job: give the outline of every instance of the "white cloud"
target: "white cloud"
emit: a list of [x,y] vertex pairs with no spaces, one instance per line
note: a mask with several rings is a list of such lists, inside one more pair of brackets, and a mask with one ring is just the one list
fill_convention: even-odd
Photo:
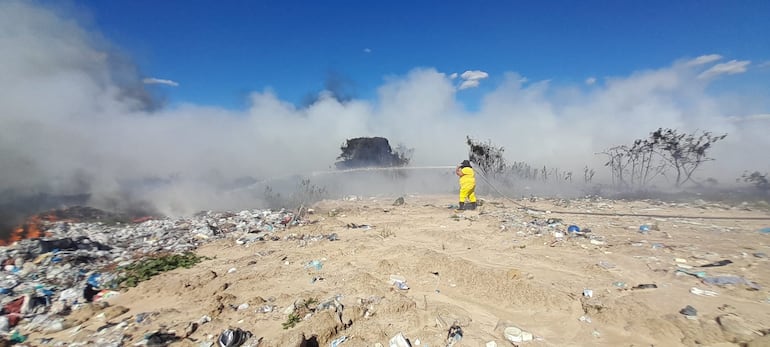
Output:
[[478,70],[468,70],[461,74],[460,77],[466,80],[479,80],[488,78],[488,73]]
[[747,71],[747,67],[751,62],[746,60],[744,61],[732,60],[725,63],[716,64],[699,75],[699,78],[703,79],[710,78],[723,74],[726,74],[730,75],[743,73]]
[[479,80],[466,80],[462,81],[458,88],[460,90],[468,89],[478,87],[480,84]]
[[770,60],[766,61],[765,61],[757,65],[759,66],[756,67],[764,69],[766,68],[770,68]]
[[[483,91],[478,110],[468,111],[456,89],[476,86],[489,75],[478,71],[456,80],[431,68],[417,69],[383,82],[373,100],[356,99],[343,103],[327,97],[303,109],[266,91],[253,92],[246,110],[229,110],[198,104],[155,109],[145,107],[142,78],[126,73],[134,69],[110,65],[110,54],[94,44],[96,35],[34,2],[0,2],[0,47],[15,47],[0,50],[0,159],[0,200],[8,191],[59,194],[91,193],[94,205],[113,208],[124,201],[150,201],[165,213],[189,213],[206,209],[235,209],[263,207],[253,195],[222,192],[222,187],[247,176],[263,180],[329,169],[340,153],[340,144],[350,138],[362,136],[385,136],[394,144],[402,143],[415,150],[410,166],[452,166],[469,152],[464,140],[466,135],[504,147],[507,160],[580,173],[586,165],[597,170],[597,184],[606,172],[603,159],[593,153],[643,137],[661,126],[688,131],[702,129],[729,134],[725,141],[716,145],[711,156],[717,159],[702,167],[720,181],[731,181],[745,170],[770,171],[770,162],[757,160],[757,149],[770,148],[770,122],[757,115],[754,121],[735,122],[727,116],[768,114],[765,101],[751,93],[741,95],[708,87],[712,80],[696,78],[705,67],[688,65],[686,61],[605,79],[593,88],[579,88],[541,81],[523,84],[521,74],[505,73],[501,83]],[[455,189],[456,181],[450,172],[434,180],[399,182],[397,187],[367,184],[364,195],[379,187],[391,194],[421,193],[430,186],[443,193]],[[326,186],[333,192],[355,189],[352,179]],[[561,140],[546,139],[556,133]]]
[[716,54],[710,54],[708,55],[703,55],[691,60],[686,63],[686,65],[691,66],[696,66],[705,64],[717,61],[723,58],[721,57],[723,56]]
[[456,72],[451,74],[450,73],[449,78],[453,80],[457,78],[458,76],[458,72],[457,74]]
[[480,70],[468,70],[459,75],[462,80],[457,89],[461,90],[475,88],[479,86],[482,79],[488,78],[488,73]]
[[371,53],[372,51],[372,49],[368,48],[364,48],[363,51],[365,53]]
[[744,116],[731,116],[727,118],[731,120],[731,121],[738,122],[764,121],[770,121],[770,113],[766,114],[755,114]]
[[154,78],[150,77],[152,78],[145,78],[141,81],[145,84],[159,84],[176,87],[179,86],[179,83],[171,80],[165,79]]
[[595,77],[590,77],[585,80],[585,84],[591,86],[589,85],[594,85],[596,82],[597,81]]

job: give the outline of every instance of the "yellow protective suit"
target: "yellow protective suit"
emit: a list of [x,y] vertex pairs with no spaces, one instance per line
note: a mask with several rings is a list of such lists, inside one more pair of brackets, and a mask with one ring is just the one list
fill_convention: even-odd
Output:
[[476,186],[474,170],[470,167],[465,167],[461,169],[461,175],[459,179],[460,186],[459,201],[465,203],[467,198],[472,204],[476,202],[475,188]]

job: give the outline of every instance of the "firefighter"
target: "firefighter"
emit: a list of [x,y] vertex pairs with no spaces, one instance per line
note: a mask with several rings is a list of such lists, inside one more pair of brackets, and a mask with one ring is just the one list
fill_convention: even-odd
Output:
[[459,192],[459,210],[472,210],[476,209],[476,199],[475,190],[476,184],[474,171],[470,164],[469,160],[464,160],[456,169],[455,173],[459,176],[460,191]]

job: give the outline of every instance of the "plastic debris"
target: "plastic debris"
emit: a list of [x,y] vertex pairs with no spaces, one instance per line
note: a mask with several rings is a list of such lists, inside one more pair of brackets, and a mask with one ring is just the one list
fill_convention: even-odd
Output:
[[453,324],[449,329],[446,341],[446,347],[452,347],[457,343],[462,340],[463,336],[463,332],[462,328],[458,325],[457,324]]
[[330,347],[336,347],[343,343],[343,342],[347,341],[348,337],[346,336],[342,336],[330,342]]
[[734,263],[730,260],[721,260],[716,262],[715,262],[699,266],[700,267],[719,267]]
[[323,262],[320,260],[312,260],[305,265],[305,269],[310,269],[321,270],[323,266]]
[[683,273],[685,274],[694,276],[699,278],[703,278],[707,276],[706,272],[702,271],[691,271],[687,269],[679,268],[676,271],[679,273]]
[[657,288],[659,287],[655,284],[640,284],[630,288],[633,290],[648,289],[652,289]]
[[254,335],[249,331],[245,331],[239,328],[235,329],[227,329],[221,333],[217,341],[220,347],[238,347],[244,344],[247,340]]
[[716,285],[721,286],[741,284],[745,284],[751,289],[756,290],[760,290],[761,286],[758,284],[748,280],[742,277],[736,276],[716,276],[712,277],[703,277],[702,280],[704,283]]
[[683,314],[686,318],[691,319],[697,319],[697,310],[693,307],[691,305],[687,305],[687,306],[680,310],[679,313]]
[[710,296],[715,297],[713,296],[718,296],[718,294],[717,292],[705,290],[694,287],[693,286],[690,290],[690,293],[701,296]]
[[399,333],[389,340],[389,347],[412,347],[411,343],[404,337],[403,333],[399,332]]
[[503,333],[505,338],[512,343],[525,342],[533,340],[533,336],[532,333],[523,330],[517,327],[512,326],[505,328]]
[[584,289],[583,292],[583,296],[587,298],[589,298],[593,297],[593,290],[589,289]]

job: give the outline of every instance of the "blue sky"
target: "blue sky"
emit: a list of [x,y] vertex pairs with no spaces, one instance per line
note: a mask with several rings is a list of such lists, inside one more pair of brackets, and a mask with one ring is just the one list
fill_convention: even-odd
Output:
[[[378,88],[388,76],[400,76],[417,67],[431,67],[446,73],[480,70],[490,74],[478,88],[459,91],[457,99],[472,107],[484,93],[494,88],[507,71],[517,72],[531,81],[550,79],[555,84],[581,84],[589,77],[628,75],[636,71],[661,67],[674,61],[714,53],[729,59],[750,60],[755,67],[770,60],[770,1],[552,1],[548,2],[488,1],[164,1],[133,0],[95,1],[75,0],[75,8],[89,23],[89,28],[99,32],[133,58],[145,76],[178,81],[179,87],[156,86],[172,105],[186,102],[244,109],[248,93],[270,88],[282,99],[296,104],[324,88],[324,82],[331,74],[343,80],[346,91],[356,98],[374,99]],[[767,92],[766,73],[732,77],[716,87]]]

